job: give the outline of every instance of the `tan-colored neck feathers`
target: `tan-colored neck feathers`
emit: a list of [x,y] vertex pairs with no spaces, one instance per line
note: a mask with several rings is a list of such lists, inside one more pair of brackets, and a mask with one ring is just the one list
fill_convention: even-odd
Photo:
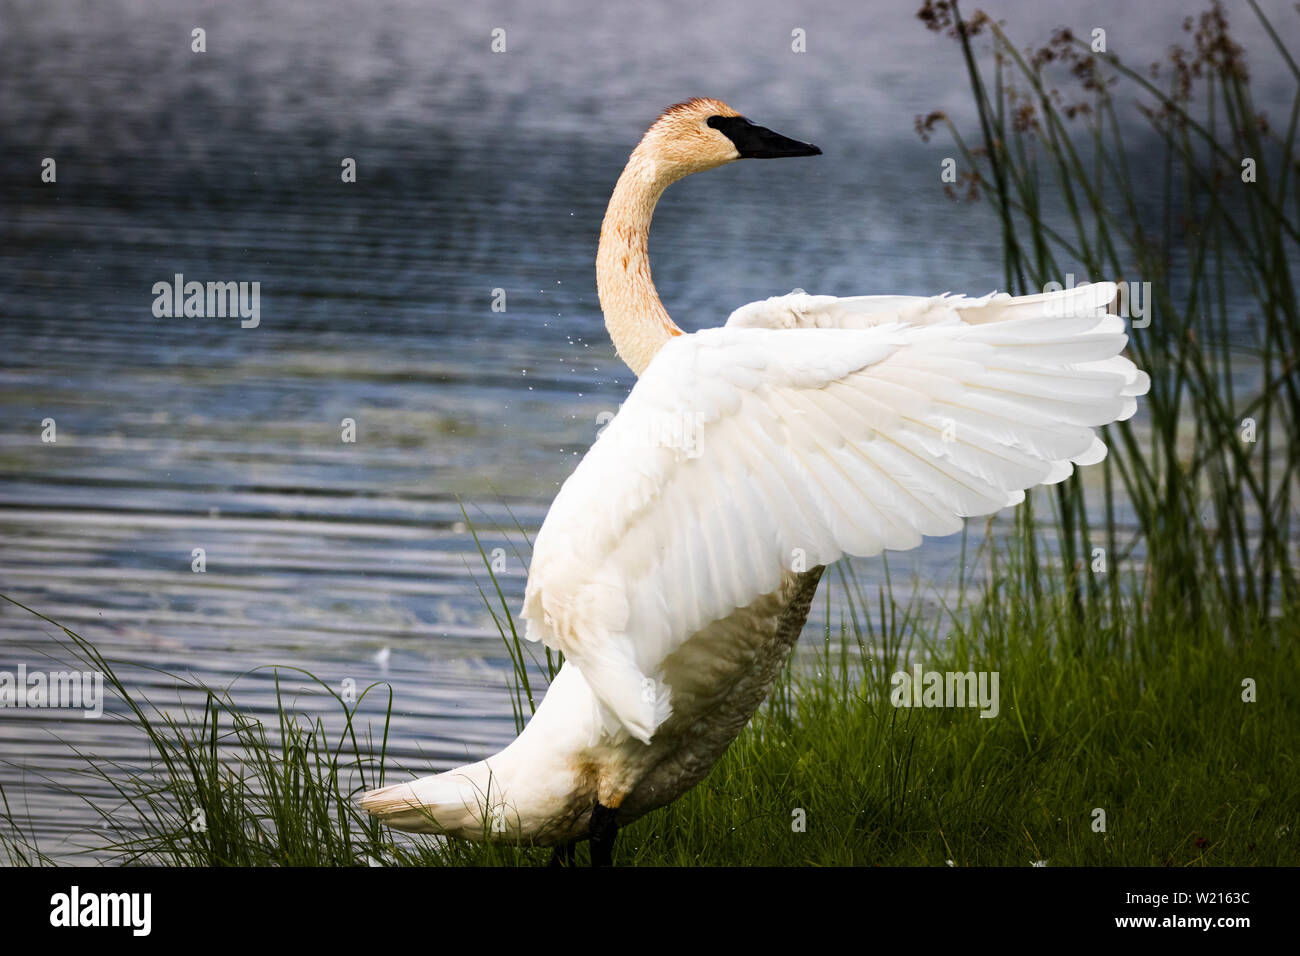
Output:
[[678,178],[665,163],[655,163],[653,143],[644,140],[633,153],[614,190],[603,222],[597,258],[597,281],[598,293],[607,328],[621,359],[639,376],[657,352],[671,337],[682,333],[669,316],[658,295],[651,276],[648,245],[649,230],[655,207],[665,188]]

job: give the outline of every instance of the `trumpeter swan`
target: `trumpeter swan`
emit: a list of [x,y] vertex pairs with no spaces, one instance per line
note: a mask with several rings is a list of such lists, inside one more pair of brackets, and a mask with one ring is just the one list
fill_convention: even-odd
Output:
[[845,555],[868,556],[960,530],[965,516],[987,515],[1022,501],[1025,489],[1062,479],[1106,454],[1094,428],[1131,416],[1149,381],[1121,352],[1127,341],[1122,320],[1105,312],[1116,291],[1108,282],[1042,295],[832,297],[795,293],[745,305],[721,327],[684,335],[666,313],[651,278],[647,240],[654,207],[666,187],[685,176],[743,158],[817,156],[821,150],[755,125],[719,100],[697,99],[670,107],[649,128],[618,179],[602,226],[597,261],[599,300],[617,353],[640,378],[625,403],[560,490],[535,541],[523,609],[527,638],[564,652],[566,661],[523,733],[500,753],[464,767],[364,794],[362,806],[395,828],[557,846],[590,837],[593,863],[609,863],[616,827],[674,799],[704,777],[757,709],[798,637],[824,566]]

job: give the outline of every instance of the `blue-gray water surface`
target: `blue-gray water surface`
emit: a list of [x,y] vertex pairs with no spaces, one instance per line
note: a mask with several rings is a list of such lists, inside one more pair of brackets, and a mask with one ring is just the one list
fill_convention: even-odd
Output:
[[[688,331],[721,323],[736,306],[798,287],[825,294],[987,292],[1002,281],[1000,236],[983,206],[949,201],[938,178],[948,140],[919,141],[913,118],[939,107],[971,126],[964,67],[952,42],[923,29],[912,2],[888,3],[556,3],[224,2],[9,0],[0,12],[0,405],[0,590],[85,636],[117,662],[134,690],[166,704],[177,673],[225,687],[254,715],[274,712],[274,664],[302,667],[330,683],[388,681],[395,695],[392,754],[416,770],[482,757],[512,737],[508,659],[474,583],[485,579],[459,504],[504,558],[503,584],[516,609],[527,570],[513,549],[542,522],[549,500],[633,382],[608,343],[595,295],[593,259],[604,203],[630,149],[662,107],[696,94],[721,97],[759,122],[825,149],[818,160],[738,164],[673,186],[657,213],[650,252],[666,307]],[[68,787],[114,813],[107,787],[69,774],[74,745],[103,760],[139,760],[142,743],[123,723],[56,711],[0,710],[0,782],[15,814],[56,857],[95,843],[94,814]],[[1027,46],[1064,24],[1083,34],[1102,24],[1125,59],[1146,65],[1179,38],[1185,3],[989,3]],[[179,274],[192,281],[260,282],[260,324],[244,329],[238,318],[155,317],[153,286]],[[0,608],[0,670],[50,667],[59,631],[15,607]],[[943,539],[896,560],[894,573],[943,589],[959,570],[959,539]],[[332,709],[325,695],[304,689],[298,703],[309,713]],[[1264,42],[1244,13],[1239,28],[1249,50]],[[1256,93],[1284,90],[1283,77],[1261,75]],[[56,160],[57,182],[40,181],[45,157]],[[867,561],[859,574],[874,587],[880,563]],[[193,29],[205,30],[206,53],[191,50]],[[792,51],[793,30],[806,31],[806,53]],[[504,29],[505,53],[492,52],[493,30]],[[356,422],[356,442],[342,441],[344,419]],[[343,182],[344,160],[355,160],[356,182]]]

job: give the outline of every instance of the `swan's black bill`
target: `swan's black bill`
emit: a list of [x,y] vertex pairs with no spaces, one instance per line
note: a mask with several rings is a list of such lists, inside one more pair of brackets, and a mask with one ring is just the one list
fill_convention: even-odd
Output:
[[817,146],[791,139],[764,127],[758,126],[743,117],[711,116],[707,122],[710,127],[717,129],[729,138],[735,146],[741,158],[779,158],[821,155],[821,151]]

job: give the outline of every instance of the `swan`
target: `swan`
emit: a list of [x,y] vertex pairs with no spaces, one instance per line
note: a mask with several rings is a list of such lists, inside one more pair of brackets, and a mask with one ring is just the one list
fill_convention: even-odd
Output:
[[619,411],[560,489],[535,540],[522,611],[527,638],[564,653],[565,662],[518,739],[494,756],[453,770],[364,793],[359,805],[389,825],[403,830],[558,847],[554,863],[589,838],[593,865],[609,864],[618,827],[678,797],[704,778],[760,705],[799,636],[824,567],[844,555],[869,556],[961,530],[964,517],[988,515],[1023,501],[1025,489],[1061,480],[1107,453],[1094,429],[1132,416],[1150,380],[1120,353],[1127,341],[1123,320],[1106,312],[1117,288],[1107,281],[1038,295],[836,297],[795,292],[742,306],[721,326],[686,335],[669,317],[652,282],[648,251],[651,216],[664,189],[683,177],[741,159],[817,156],[821,150],[756,125],[719,100],[698,97],[667,108],[646,132],[616,183],[602,226],[596,263],[599,300],[614,348],[639,379]]

